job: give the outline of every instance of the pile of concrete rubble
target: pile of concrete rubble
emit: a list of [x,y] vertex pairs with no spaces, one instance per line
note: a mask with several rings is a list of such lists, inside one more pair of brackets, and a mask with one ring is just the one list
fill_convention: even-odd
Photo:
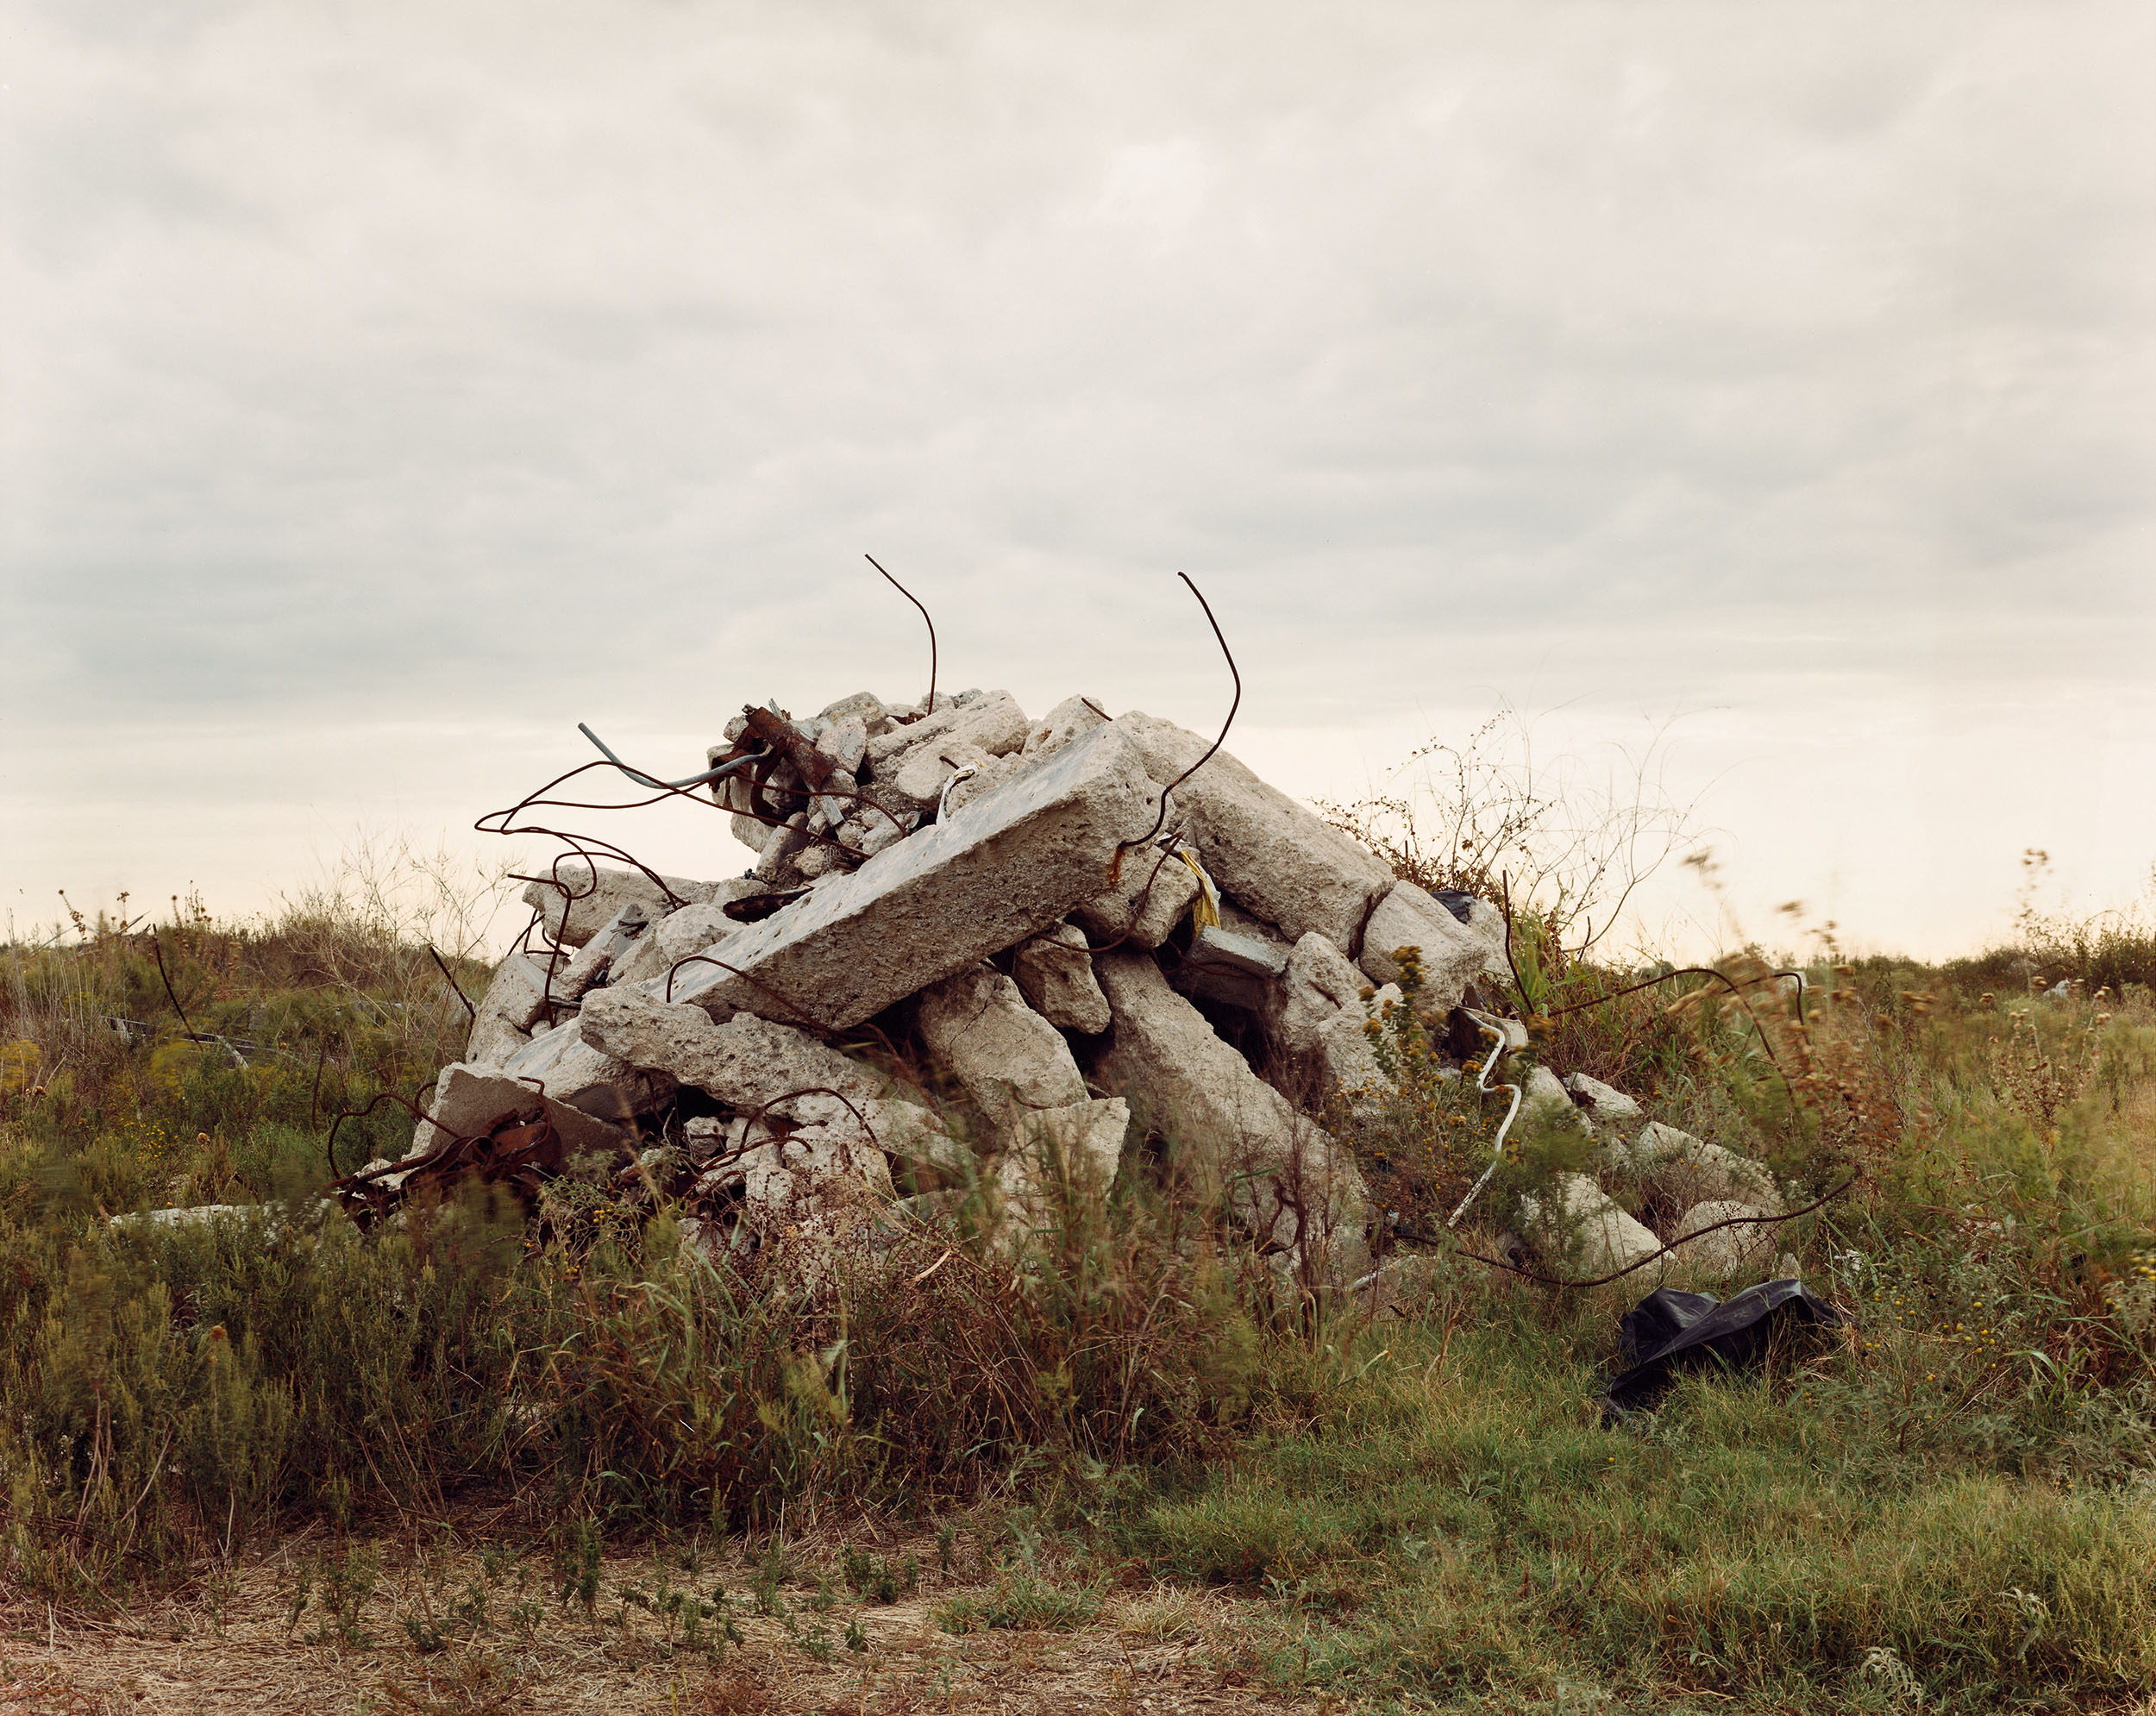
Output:
[[[747,874],[711,882],[565,859],[527,889],[536,935],[498,968],[477,1011],[465,1061],[444,1068],[407,1157],[371,1163],[340,1187],[346,1206],[364,1219],[386,1212],[411,1188],[469,1171],[533,1192],[566,1171],[679,1198],[693,1243],[749,1257],[770,1246],[824,1247],[893,1210],[986,1195],[1006,1222],[1048,1219],[1059,1198],[1102,1196],[1120,1168],[1139,1171],[1171,1140],[1178,1168],[1218,1193],[1274,1268],[1311,1284],[1363,1280],[1371,1269],[1372,1201],[1351,1150],[1319,1121],[1383,1080],[1365,1022],[1400,997],[1401,954],[1420,949],[1419,1009],[1439,1018],[1505,970],[1503,917],[1484,900],[1429,894],[1197,734],[1139,711],[1113,718],[1077,697],[1031,722],[1008,692],[973,691],[900,707],[862,692],[799,722],[774,705],[743,711],[710,755],[709,790],[756,860]],[[1626,1099],[1589,1080],[1569,1092],[1538,1068],[1527,1101],[1555,1101],[1646,1175],[1661,1174],[1673,1220],[1715,1201],[1773,1200],[1764,1171],[1622,1113]],[[1587,1236],[1590,1259],[1660,1242],[1579,1176],[1551,1187],[1547,1218]]]

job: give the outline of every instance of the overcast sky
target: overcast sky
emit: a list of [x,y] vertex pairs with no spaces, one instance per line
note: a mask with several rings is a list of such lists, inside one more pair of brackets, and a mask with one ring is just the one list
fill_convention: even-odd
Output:
[[[856,688],[918,698],[927,676],[918,618],[862,562],[874,551],[937,616],[945,686],[1008,686],[1036,713],[1075,691],[1211,730],[1226,708],[1226,673],[1177,570],[1204,586],[1237,652],[1247,691],[1232,748],[1293,793],[1354,795],[1429,736],[1460,736],[1501,699],[1539,712],[1545,752],[1641,740],[1671,716],[1671,785],[1704,799],[1737,916],[1756,934],[1794,896],[1870,945],[1952,952],[2002,929],[2023,847],[2044,845],[2085,902],[2132,898],[2156,851],[2156,9],[2140,4],[960,5],[8,3],[1,7],[0,882],[19,924],[131,886],[139,903],[198,883],[214,907],[249,911],[301,881],[360,826],[439,836],[586,757],[579,718],[653,767],[686,773],[744,699],[811,711]],[[746,861],[718,818],[679,811],[613,830],[661,868],[724,874]]]

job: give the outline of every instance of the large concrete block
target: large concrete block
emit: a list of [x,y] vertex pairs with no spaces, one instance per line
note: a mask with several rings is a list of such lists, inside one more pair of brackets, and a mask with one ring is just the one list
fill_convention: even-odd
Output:
[[1102,1085],[1125,1096],[1150,1130],[1172,1141],[1180,1161],[1227,1193],[1231,1206],[1264,1245],[1290,1254],[1312,1281],[1345,1284],[1367,1270],[1368,1198],[1362,1177],[1348,1152],[1257,1074],[1187,999],[1173,991],[1149,954],[1120,950],[1098,956],[1095,970],[1114,1015],[1110,1046],[1096,1068]]
[[575,1027],[590,1049],[619,1062],[655,1069],[742,1110],[759,1109],[793,1093],[823,1087],[862,1103],[882,1095],[886,1081],[871,1069],[797,1030],[745,1012],[718,1024],[699,1006],[666,1004],[640,987],[617,986],[592,995]]
[[1368,917],[1360,961],[1362,968],[1376,984],[1398,982],[1401,974],[1396,954],[1404,946],[1420,947],[1425,986],[1417,1003],[1420,1011],[1441,1014],[1459,1005],[1465,987],[1489,968],[1492,957],[1489,942],[1422,888],[1405,881],[1395,883]]
[[1070,1049],[1059,1030],[1028,1005],[1016,981],[988,965],[977,965],[929,986],[918,996],[915,1018],[923,1040],[937,1062],[963,1084],[982,1112],[1003,1129],[1013,1123],[1013,1112],[1061,1107],[1086,1101],[1087,1093]]
[[1064,746],[943,821],[875,855],[849,875],[825,877],[807,897],[730,939],[723,954],[736,973],[696,965],[677,974],[673,994],[721,1018],[744,1010],[787,1022],[841,1030],[1050,925],[1103,886],[1120,842],[1143,834],[1154,818],[1157,799],[1139,754],[1121,732],[1107,726]]
[[[1347,950],[1357,949],[1369,908],[1393,880],[1389,868],[1370,852],[1263,780],[1224,751],[1213,757],[1173,795],[1169,822],[1181,824],[1221,890],[1281,929],[1291,942],[1314,930]],[[1211,742],[1173,723],[1133,711],[1112,723],[1137,743],[1156,782],[1169,783],[1201,756]]]

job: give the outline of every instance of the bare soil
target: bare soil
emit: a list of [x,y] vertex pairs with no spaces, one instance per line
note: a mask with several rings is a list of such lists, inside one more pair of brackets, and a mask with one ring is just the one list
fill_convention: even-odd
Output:
[[[693,1647],[673,1624],[622,1594],[655,1591],[659,1564],[652,1554],[605,1556],[592,1610],[561,1600],[542,1554],[484,1566],[477,1555],[388,1542],[338,1546],[302,1537],[176,1595],[98,1617],[19,1603],[0,1607],[0,1713],[282,1713],[555,1712],[751,1716],[780,1712],[1285,1712],[1327,1707],[1272,1695],[1251,1684],[1238,1642],[1244,1604],[1219,1594],[1162,1588],[1106,1591],[1097,1617],[1070,1631],[950,1630],[968,1599],[984,1603],[993,1586],[977,1567],[939,1576],[933,1539],[892,1546],[893,1561],[909,1550],[927,1566],[918,1592],[887,1605],[862,1601],[835,1578],[799,1580],[782,1593],[793,1625],[757,1613],[747,1590],[754,1576],[737,1558],[689,1574],[669,1563],[674,1589],[727,1585],[741,1641],[712,1656],[711,1623]],[[342,1618],[322,1605],[322,1572],[354,1550],[381,1562],[371,1594]],[[788,1550],[797,1567],[817,1565],[797,1544]]]

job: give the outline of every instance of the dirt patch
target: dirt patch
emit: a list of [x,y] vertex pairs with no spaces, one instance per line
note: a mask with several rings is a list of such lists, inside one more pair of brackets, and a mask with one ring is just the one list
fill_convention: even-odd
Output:
[[[1029,1587],[1054,1624],[1028,1626],[1008,1579],[961,1567],[943,1575],[933,1538],[878,1553],[880,1570],[916,1558],[912,1592],[883,1603],[846,1587],[843,1563],[793,1544],[782,1583],[766,1563],[674,1550],[600,1558],[587,1606],[539,1552],[298,1539],[187,1592],[100,1618],[16,1603],[0,1610],[0,1713],[191,1713],[595,1712],[749,1716],[786,1712],[1319,1711],[1325,1705],[1272,1696],[1247,1683],[1238,1638],[1244,1603],[1210,1592],[1056,1585]],[[1037,1593],[1079,1592],[1062,1613]]]

